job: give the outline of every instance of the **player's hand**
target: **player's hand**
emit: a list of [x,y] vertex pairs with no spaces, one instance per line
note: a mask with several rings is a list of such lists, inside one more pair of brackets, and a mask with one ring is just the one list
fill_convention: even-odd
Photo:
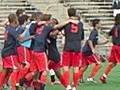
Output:
[[46,21],[41,21],[37,23],[39,25],[46,24]]
[[70,18],[69,22],[76,24],[80,23],[79,22],[79,20],[71,20]]
[[92,53],[95,54],[95,49],[92,49]]
[[106,39],[105,44],[109,42],[109,40],[107,40]]
[[35,35],[32,35],[29,37],[34,38],[35,38]]

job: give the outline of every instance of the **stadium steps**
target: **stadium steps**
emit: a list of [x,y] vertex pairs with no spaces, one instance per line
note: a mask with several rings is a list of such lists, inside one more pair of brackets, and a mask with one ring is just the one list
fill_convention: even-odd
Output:
[[[101,30],[99,36],[101,40],[106,40],[106,35],[110,30],[111,28],[114,24],[113,10],[112,7],[112,1],[106,2],[88,2],[90,1],[86,2],[73,2],[75,1],[66,3],[67,4],[71,7],[74,8],[76,8],[78,12],[83,19],[86,24],[87,22],[90,28],[91,26],[91,21],[96,18],[99,18],[101,21],[101,26],[102,24]],[[106,50],[111,48],[107,47],[112,44],[110,43],[107,44],[102,46],[99,46],[95,49],[97,49],[97,53],[101,55],[101,54],[106,55],[107,55],[108,51]],[[103,48],[105,49],[102,49]],[[101,50],[103,51],[100,51]]]
[[[109,30],[110,30],[111,26],[112,27],[114,23],[113,19],[114,21],[113,15],[112,2],[68,2],[67,4],[71,5],[69,6],[75,8],[76,8],[79,13],[80,13],[81,17],[83,17],[84,21],[89,24],[90,22],[91,24],[91,21],[95,18],[99,18],[101,20],[102,26],[102,30],[106,30],[104,31]],[[109,24],[109,28],[108,26]]]
[[[24,0],[3,0],[3,2],[0,2],[0,22],[3,21],[7,20],[8,15],[11,13],[15,13],[17,9],[25,9],[28,14],[32,14],[30,13],[38,11],[36,8],[29,3]],[[0,27],[0,42],[3,42],[4,32],[4,28],[2,27]]]

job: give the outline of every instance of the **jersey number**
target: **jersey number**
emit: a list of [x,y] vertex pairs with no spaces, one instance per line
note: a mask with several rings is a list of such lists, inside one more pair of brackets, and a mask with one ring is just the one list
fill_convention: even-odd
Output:
[[71,24],[71,32],[73,33],[77,33],[78,31],[78,25],[74,24]]
[[45,26],[40,26],[42,27],[38,27],[36,30],[36,34],[41,34],[44,27]]

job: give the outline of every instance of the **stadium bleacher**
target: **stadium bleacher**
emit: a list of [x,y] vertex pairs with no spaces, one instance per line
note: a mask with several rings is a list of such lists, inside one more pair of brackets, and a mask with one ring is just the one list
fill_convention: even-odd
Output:
[[84,19],[85,22],[88,23],[95,18],[97,18],[101,19],[102,26],[102,30],[106,31],[110,30],[110,29],[112,26],[114,22],[113,21],[113,15],[112,2],[69,2],[68,4],[72,7],[77,9],[80,14]]
[[[0,4],[0,21],[2,21],[6,20],[7,17],[9,13],[14,12],[18,9],[22,8],[25,9],[28,14],[32,13],[33,12],[39,11],[43,11],[50,5],[51,5],[50,12],[53,16],[57,17],[60,21],[65,19],[67,15],[66,14],[66,10],[70,7],[76,8],[78,12],[79,13],[80,13],[83,23],[84,21],[85,26],[85,30],[89,30],[91,26],[90,23],[94,18],[100,18],[101,20],[102,25],[102,29],[104,32],[108,32],[112,26],[114,22],[113,20],[113,16],[112,1],[109,0],[109,2],[105,2],[105,0],[101,2],[95,2],[88,0],[67,0],[69,1],[63,3],[59,3],[60,0],[3,0]],[[0,42],[3,42],[3,38],[4,28],[2,27],[0,27]],[[65,8],[64,4],[67,4],[65,5],[69,7],[66,7]],[[60,41],[59,39],[58,41]]]

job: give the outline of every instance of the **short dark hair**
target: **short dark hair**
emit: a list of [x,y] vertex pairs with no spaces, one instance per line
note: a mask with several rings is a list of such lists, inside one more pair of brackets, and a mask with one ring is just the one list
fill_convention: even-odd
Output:
[[17,17],[14,13],[10,13],[12,14],[9,14],[8,19],[9,23],[14,23],[12,22],[17,21]]
[[115,17],[115,25],[116,25],[120,24],[120,14],[117,14]]
[[59,23],[57,19],[58,18],[52,18],[52,20],[56,23],[54,24],[58,24]]
[[29,17],[30,16],[24,15],[22,15],[22,16],[18,18],[18,21],[19,25],[23,25],[25,21],[27,21]]
[[40,19],[42,21],[47,21],[51,19],[52,15],[50,14],[43,14]]
[[76,15],[78,21],[79,20],[80,22],[80,18],[81,19],[79,15]]
[[42,12],[35,12],[33,13],[32,14],[30,20],[32,21],[38,19],[40,19],[40,17],[42,14]]
[[16,12],[17,17],[21,17],[19,16],[24,13],[22,12],[26,12],[25,11],[24,9],[18,9]]
[[76,9],[72,8],[69,8],[68,11],[68,16],[71,17],[72,16],[76,16]]
[[95,27],[97,23],[98,25],[100,21],[100,19],[95,19],[93,20],[92,21],[92,26]]

